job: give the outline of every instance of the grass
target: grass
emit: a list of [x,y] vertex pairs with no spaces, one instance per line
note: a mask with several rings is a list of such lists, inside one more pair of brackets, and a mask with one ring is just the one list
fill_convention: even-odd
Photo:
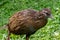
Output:
[[[26,9],[31,8],[38,10],[40,10],[44,8],[50,8],[52,12],[53,16],[55,20],[51,20],[50,18],[46,26],[37,31],[37,32],[30,37],[30,40],[60,40],[60,0],[0,0],[0,26],[2,26],[8,23],[9,19],[15,12]],[[7,30],[3,29],[5,30],[0,30],[0,40],[5,40],[8,34]],[[22,36],[11,34],[10,38],[11,36],[11,40],[25,40],[25,36],[26,35]]]

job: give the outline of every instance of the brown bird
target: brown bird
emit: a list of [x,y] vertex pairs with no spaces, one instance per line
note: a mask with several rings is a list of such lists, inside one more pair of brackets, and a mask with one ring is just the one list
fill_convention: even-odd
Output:
[[29,40],[30,35],[34,34],[37,30],[43,27],[47,24],[48,18],[49,18],[53,17],[51,15],[51,10],[49,8],[45,8],[39,11],[34,10],[32,9],[28,9],[20,11],[16,13],[11,17],[7,26],[8,26],[8,30],[9,32],[7,40],[10,40],[10,34],[12,33],[17,35],[21,35],[26,34],[26,40]]

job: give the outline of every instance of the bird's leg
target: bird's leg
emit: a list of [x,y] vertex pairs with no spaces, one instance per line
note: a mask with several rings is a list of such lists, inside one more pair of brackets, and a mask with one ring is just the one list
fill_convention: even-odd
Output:
[[31,35],[26,35],[26,40],[29,40],[29,36]]
[[10,32],[8,30],[8,33],[7,40],[10,40]]

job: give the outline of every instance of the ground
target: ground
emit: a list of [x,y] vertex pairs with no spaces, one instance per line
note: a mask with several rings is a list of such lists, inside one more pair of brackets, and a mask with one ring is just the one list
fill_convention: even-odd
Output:
[[[53,16],[55,20],[48,19],[48,21],[47,25],[39,30],[33,35],[31,35],[30,40],[60,40],[60,24],[59,26],[60,22],[60,0],[0,0],[0,26],[2,26],[8,23],[9,19],[15,12],[26,9],[31,8],[35,9],[36,10],[40,10],[44,8],[50,8]],[[8,34],[7,29],[3,29],[5,30],[0,30],[0,40],[5,40],[5,38],[6,38]],[[11,40],[25,40],[25,36],[26,35],[22,36],[11,34],[10,38],[11,36]]]

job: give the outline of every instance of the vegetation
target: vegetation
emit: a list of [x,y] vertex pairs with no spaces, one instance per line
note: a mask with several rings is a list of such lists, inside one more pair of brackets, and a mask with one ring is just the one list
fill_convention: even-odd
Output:
[[[38,10],[40,10],[44,8],[50,8],[52,12],[54,19],[54,20],[49,19],[49,20],[46,26],[37,31],[34,35],[31,35],[30,40],[60,40],[60,24],[59,26],[60,22],[60,0],[0,0],[0,26],[2,26],[8,23],[9,19],[15,12],[26,9],[31,8]],[[7,29],[2,30],[4,29],[0,30],[0,40],[5,40],[6,39],[8,34]],[[25,35],[21,36],[22,35],[17,35],[11,34],[10,38],[11,36],[11,40],[25,40]]]

